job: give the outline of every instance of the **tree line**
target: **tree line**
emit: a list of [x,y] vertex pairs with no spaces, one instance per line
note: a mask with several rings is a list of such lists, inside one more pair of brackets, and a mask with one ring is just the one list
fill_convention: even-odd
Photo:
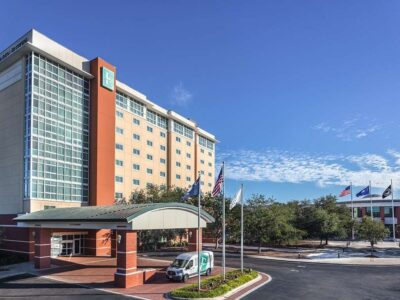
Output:
[[[261,246],[285,246],[293,244],[300,240],[307,239],[319,239],[321,245],[327,245],[330,239],[351,239],[353,229],[358,239],[369,240],[372,246],[387,235],[388,231],[381,222],[364,218],[361,223],[351,217],[351,209],[337,202],[337,198],[331,194],[314,200],[292,201],[282,203],[261,194],[255,194],[245,201],[244,208],[244,241],[246,245],[257,245],[260,252]],[[151,186],[146,189],[133,192],[129,198],[120,200],[119,203],[145,203],[180,202],[186,189],[176,188],[168,189],[156,186]],[[216,239],[216,248],[222,237],[222,198],[212,198],[209,192],[202,197],[202,208],[215,218],[215,223],[209,224],[206,231],[209,235]],[[182,241],[186,230],[154,230],[139,232],[139,247],[143,250],[155,250],[160,242],[160,237],[164,237],[164,243],[177,237]],[[240,204],[229,210],[230,198],[225,200],[226,210],[226,237],[228,243],[240,243]],[[186,203],[197,205],[197,199],[189,199]]]

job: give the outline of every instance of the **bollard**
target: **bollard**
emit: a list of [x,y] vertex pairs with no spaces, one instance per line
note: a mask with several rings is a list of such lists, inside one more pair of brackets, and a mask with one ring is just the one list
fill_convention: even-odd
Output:
[[338,258],[340,258],[340,252],[338,250]]

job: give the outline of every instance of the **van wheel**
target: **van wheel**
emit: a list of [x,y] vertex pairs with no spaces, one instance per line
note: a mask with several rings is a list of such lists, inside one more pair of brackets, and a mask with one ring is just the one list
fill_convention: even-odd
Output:
[[187,274],[186,273],[183,277],[182,281],[185,282],[187,282],[189,278],[189,275]]
[[210,276],[211,274],[211,269],[210,268],[206,270],[206,276]]

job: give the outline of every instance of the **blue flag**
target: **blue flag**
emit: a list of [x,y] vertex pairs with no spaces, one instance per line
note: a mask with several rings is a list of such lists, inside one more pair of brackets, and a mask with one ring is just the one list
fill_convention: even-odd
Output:
[[185,201],[190,197],[194,197],[199,195],[200,186],[200,182],[199,179],[200,179],[199,177],[188,191],[182,198],[183,201]]
[[370,193],[369,186],[366,187],[356,194],[356,197],[364,196],[365,195],[369,195]]

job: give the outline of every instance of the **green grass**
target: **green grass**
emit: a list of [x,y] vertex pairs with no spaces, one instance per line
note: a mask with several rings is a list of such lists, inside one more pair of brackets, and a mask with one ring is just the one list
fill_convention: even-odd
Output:
[[180,288],[174,290],[170,293],[172,297],[187,298],[207,298],[218,297],[254,279],[258,276],[257,272],[250,269],[245,269],[243,273],[239,270],[231,271],[226,273],[226,280],[224,281],[221,275],[217,275],[201,281],[201,290],[199,293],[197,289],[197,284],[193,284]]

